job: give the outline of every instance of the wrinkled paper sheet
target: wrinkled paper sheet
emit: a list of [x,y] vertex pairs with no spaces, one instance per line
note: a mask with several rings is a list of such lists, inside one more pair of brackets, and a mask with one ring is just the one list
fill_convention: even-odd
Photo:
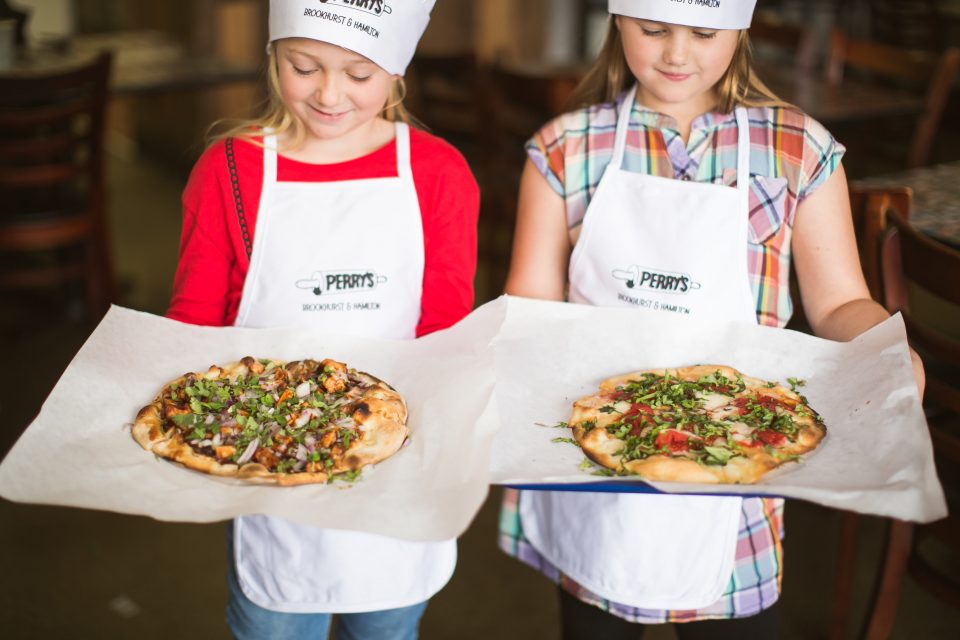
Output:
[[[303,329],[264,329],[200,327],[114,306],[71,362],[33,422],[0,466],[0,496],[16,501],[93,508],[175,521],[212,522],[247,514],[267,514],[317,526],[368,531],[414,540],[440,540],[456,537],[466,529],[487,495],[489,452],[498,423],[492,402],[494,383],[492,341],[502,321],[505,303],[481,308],[454,328],[417,340],[378,340]],[[134,441],[128,429],[139,409],[150,402],[166,383],[189,371],[203,371],[211,365],[232,362],[249,355],[283,360],[333,358],[385,380],[403,394],[408,404],[410,440],[396,455],[364,471],[359,481],[290,487],[256,486],[195,472],[151,455]]]
[[[574,400],[594,393],[603,379],[632,371],[702,364],[726,364],[754,377],[787,383],[789,377],[806,381],[799,390],[822,416],[829,431],[819,448],[799,462],[786,464],[755,485],[721,485],[650,482],[655,489],[668,492],[787,496],[842,509],[923,522],[937,519],[947,514],[944,496],[935,472],[930,439],[912,371],[902,318],[897,315],[848,343],[827,341],[803,333],[759,326],[703,322],[666,312],[659,316],[634,311],[511,298],[507,318],[497,341],[496,398],[502,424],[495,441],[491,471],[492,483],[527,485],[603,482],[609,486],[611,479],[579,468],[585,457],[576,445],[551,441],[558,437],[573,437],[569,429],[554,426],[569,420]],[[636,480],[615,479],[619,482],[638,484]]]
[[[0,496],[14,501],[101,509],[174,521],[211,522],[248,514],[267,514],[317,526],[373,532],[414,540],[442,540],[462,534],[480,507],[490,484],[556,484],[558,488],[609,480],[579,469],[584,457],[576,446],[551,441],[570,430],[541,426],[568,420],[573,400],[594,392],[601,379],[635,370],[703,363],[727,364],[753,376],[783,381],[790,376],[808,381],[802,390],[829,427],[822,446],[800,464],[788,464],[755,486],[652,483],[660,491],[788,496],[855,511],[928,522],[947,512],[933,464],[931,444],[913,380],[902,321],[896,316],[849,343],[835,343],[794,332],[747,325],[704,323],[669,314],[659,317],[626,309],[608,309],[503,296],[479,308],[454,327],[414,341],[371,339],[305,329],[262,329],[198,327],[114,306],[68,367],[33,422],[0,466]],[[287,360],[330,357],[380,377],[397,388],[408,400],[411,440],[396,455],[365,471],[357,482],[293,487],[256,486],[194,472],[155,457],[138,446],[128,431],[135,414],[169,381],[184,373],[236,360],[247,355]],[[636,480],[617,479],[626,489],[644,485]]]

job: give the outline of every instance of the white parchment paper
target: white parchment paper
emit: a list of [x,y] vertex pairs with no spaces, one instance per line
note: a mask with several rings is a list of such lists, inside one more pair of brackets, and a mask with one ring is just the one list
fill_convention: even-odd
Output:
[[903,323],[899,314],[847,344],[823,340],[806,334],[758,326],[698,322],[669,312],[657,317],[635,311],[510,298],[508,316],[497,343],[497,399],[502,425],[494,445],[491,482],[507,484],[580,483],[611,480],[579,468],[584,456],[575,445],[551,442],[556,437],[571,437],[570,430],[548,426],[569,419],[574,400],[595,392],[602,379],[636,370],[703,364],[726,364],[752,376],[786,383],[789,377],[806,380],[801,390],[824,420],[829,432],[820,447],[802,462],[785,465],[757,485],[722,485],[651,483],[659,491],[788,496],[855,511],[918,521],[931,521],[946,515],[945,501],[933,464],[931,444],[912,371]]
[[[414,341],[366,339],[302,329],[256,329],[197,327],[118,307],[111,310],[73,360],[34,421],[0,465],[0,496],[15,501],[101,509],[178,521],[207,522],[260,512],[318,526],[374,532],[414,540],[441,540],[462,534],[482,503],[490,483],[558,485],[610,481],[579,469],[584,458],[578,447],[550,441],[570,431],[545,426],[568,420],[573,400],[593,392],[602,379],[635,370],[703,363],[727,364],[753,376],[784,381],[790,376],[808,381],[802,391],[827,423],[828,435],[821,447],[801,463],[787,465],[755,486],[654,484],[664,491],[790,496],[849,510],[927,522],[947,513],[933,464],[932,449],[912,375],[902,321],[896,316],[849,343],[836,343],[793,332],[746,325],[701,323],[671,314],[658,317],[628,309],[612,309],[503,297],[480,308],[454,327]],[[128,428],[139,408],[154,398],[161,386],[185,372],[236,360],[246,355],[284,359],[333,357],[384,379],[405,395],[409,408],[410,445],[364,474],[358,482],[283,488],[254,486],[197,473],[153,457],[133,441]],[[642,483],[629,479],[616,481],[634,487]]]
[[[323,527],[369,531],[414,540],[439,540],[455,537],[464,531],[487,494],[489,450],[498,424],[493,404],[493,350],[489,346],[503,320],[505,302],[483,308],[452,328],[415,341],[365,339],[301,329],[259,329],[198,327],[114,306],[70,364],[36,418],[0,466],[0,495],[15,501],[94,508],[179,521],[209,522],[247,514],[269,514]],[[286,360],[331,357],[381,378],[397,388],[408,401],[410,437],[408,445],[386,461],[365,470],[359,482],[293,487],[252,486],[187,470],[144,451],[131,437],[128,427],[139,409],[152,400],[165,383],[188,371],[204,370],[212,364],[231,362],[248,355]]]

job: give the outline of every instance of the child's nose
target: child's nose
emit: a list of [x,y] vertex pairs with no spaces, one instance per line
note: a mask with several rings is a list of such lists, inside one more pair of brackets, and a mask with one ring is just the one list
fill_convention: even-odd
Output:
[[321,78],[316,90],[317,101],[323,104],[337,104],[339,101],[341,89],[339,80],[332,74],[326,74]]
[[689,41],[684,35],[674,33],[668,38],[664,52],[664,61],[669,64],[674,65],[683,65],[687,60],[689,49]]

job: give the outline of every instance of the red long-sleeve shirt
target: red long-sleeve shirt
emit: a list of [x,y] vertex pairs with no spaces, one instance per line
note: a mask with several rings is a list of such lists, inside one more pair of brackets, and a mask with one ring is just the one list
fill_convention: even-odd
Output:
[[[473,304],[473,282],[476,265],[476,231],[479,206],[479,189],[463,157],[452,146],[433,135],[410,128],[411,167],[422,218],[425,258],[420,318],[416,330],[417,337],[450,326],[469,313]],[[222,326],[234,324],[249,263],[241,233],[223,141],[208,147],[195,165],[183,194],[183,226],[173,296],[166,316],[192,324]],[[366,156],[341,163],[318,165],[292,160],[281,155],[278,159],[278,181],[303,182],[326,182],[397,176],[396,145],[392,142]],[[234,148],[241,197],[251,241],[255,242],[255,230],[263,178],[263,150],[259,146],[237,139]]]

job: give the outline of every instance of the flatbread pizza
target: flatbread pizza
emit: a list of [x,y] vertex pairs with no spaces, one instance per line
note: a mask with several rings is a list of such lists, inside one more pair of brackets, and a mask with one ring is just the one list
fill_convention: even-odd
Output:
[[154,400],[140,410],[132,427],[132,436],[144,449],[196,471],[261,484],[292,485],[327,482],[340,475],[352,480],[363,467],[382,461],[399,450],[408,435],[406,405],[400,394],[384,381],[334,360],[301,360],[289,362],[249,357],[223,366],[214,365],[203,373],[188,373],[165,385]]
[[604,380],[596,393],[577,400],[569,423],[576,441],[590,460],[617,473],[638,475],[651,480],[704,483],[754,483],[774,469],[813,451],[827,434],[821,418],[794,388],[748,376],[730,367],[715,365],[699,365],[687,367],[633,372]]

